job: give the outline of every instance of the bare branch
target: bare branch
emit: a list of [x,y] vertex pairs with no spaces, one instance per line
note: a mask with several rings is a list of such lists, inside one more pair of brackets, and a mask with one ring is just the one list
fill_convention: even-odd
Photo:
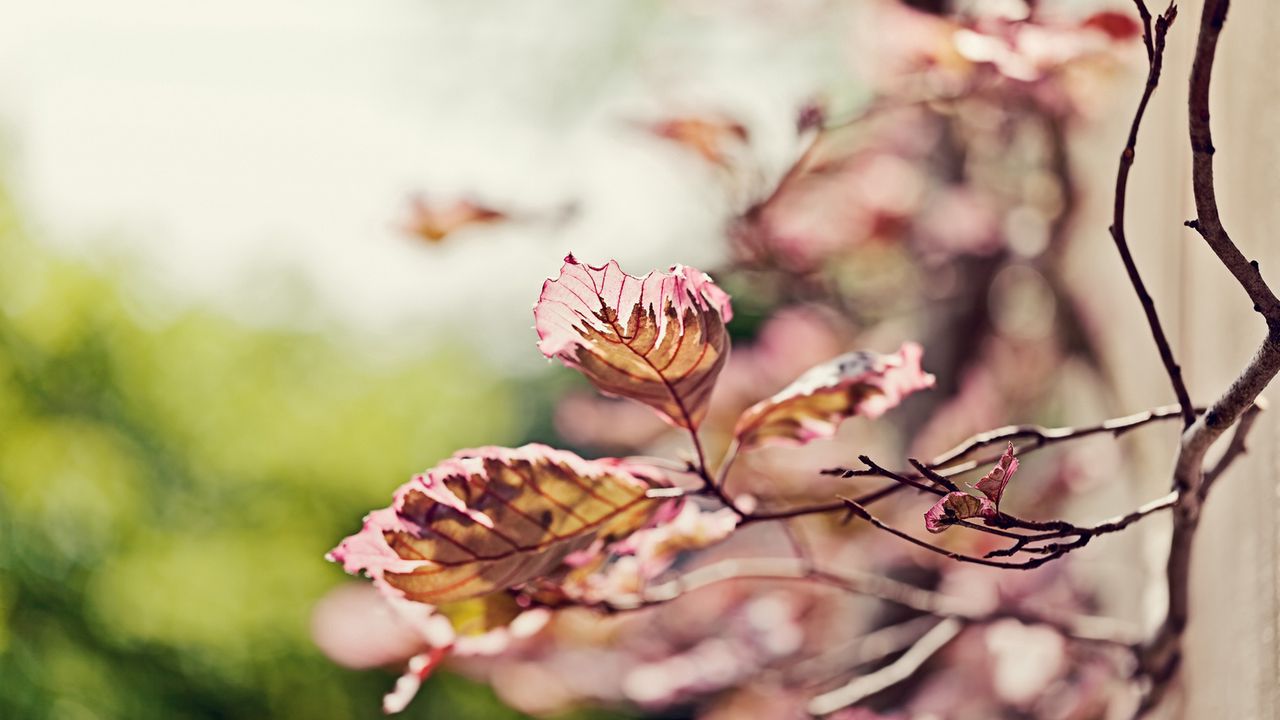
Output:
[[1213,157],[1215,152],[1210,123],[1210,84],[1218,39],[1226,20],[1230,0],[1205,0],[1190,79],[1189,109],[1189,130],[1192,153],[1192,181],[1197,218],[1185,224],[1198,232],[1246,292],[1258,312],[1273,326],[1280,322],[1280,301],[1262,277],[1257,263],[1248,261],[1227,233],[1220,218],[1214,181]]
[[1152,18],[1143,0],[1134,0],[1143,23],[1143,39],[1148,54],[1149,68],[1145,86],[1131,124],[1126,144],[1122,152],[1117,173],[1112,224],[1109,229],[1131,283],[1139,299],[1152,335],[1181,410],[1184,426],[1189,426],[1194,421],[1195,413],[1178,365],[1174,357],[1154,304],[1130,251],[1125,232],[1125,217],[1126,197],[1129,173],[1135,158],[1138,132],[1149,101],[1158,84],[1161,72],[1167,31],[1176,16],[1176,6],[1171,3],[1166,11],[1154,20],[1154,32]]
[[807,709],[810,714],[818,716],[827,715],[854,704],[868,697],[910,678],[920,667],[958,635],[964,626],[959,620],[947,619],[940,622],[913,644],[910,649],[894,662],[870,674],[858,677],[845,686],[812,698]]
[[934,469],[950,465],[980,449],[1020,439],[1029,439],[1031,442],[1016,448],[1020,455],[1049,445],[1078,439],[1098,434],[1108,433],[1116,437],[1136,428],[1150,423],[1162,421],[1180,416],[1180,408],[1176,405],[1168,405],[1086,426],[1049,428],[1038,425],[1010,425],[974,435],[951,449],[934,458],[928,465]]
[[912,544],[953,560],[998,568],[1024,570],[1033,569],[1061,556],[1087,543],[1089,535],[1061,545],[1051,552],[1037,557],[1022,561],[1003,561],[969,555],[949,550],[920,539],[910,534],[889,525],[873,515],[864,507],[852,499],[845,499],[850,511],[875,527],[898,537]]
[[1233,464],[1236,459],[1247,452],[1246,442],[1253,425],[1261,412],[1266,409],[1265,399],[1259,397],[1251,407],[1245,411],[1236,424],[1234,433],[1227,447],[1212,468],[1206,471],[1200,491],[1202,501],[1207,495],[1213,483]]

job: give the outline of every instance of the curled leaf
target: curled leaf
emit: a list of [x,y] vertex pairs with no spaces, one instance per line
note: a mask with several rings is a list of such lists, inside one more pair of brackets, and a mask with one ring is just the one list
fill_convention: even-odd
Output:
[[534,310],[540,350],[548,357],[556,357],[582,372],[603,393],[636,400],[652,407],[674,426],[695,429],[706,414],[709,395],[730,350],[725,325],[732,315],[728,296],[703,272],[679,264],[666,273],[655,271],[639,278],[623,272],[615,260],[600,267],[582,264],[569,254],[557,278],[546,281]]
[[328,556],[352,573],[365,572],[390,594],[425,603],[437,604],[477,597],[519,585],[557,570],[566,558],[599,542],[614,542],[647,525],[665,502],[645,496],[652,483],[641,470],[613,460],[588,461],[568,452],[534,444],[515,449],[491,447],[463,451],[397,489],[391,506],[368,514],[362,531],[345,539]]
[[997,512],[995,507],[989,500],[973,496],[963,492],[952,492],[939,500],[924,515],[926,529],[932,533],[940,533],[956,522],[975,517],[994,517]]
[[923,372],[921,365],[922,350],[917,343],[905,343],[897,353],[887,355],[864,351],[846,354],[811,369],[777,394],[749,408],[740,418],[735,429],[735,437],[743,450],[768,444],[785,444],[798,445],[833,435],[841,421],[856,414],[875,419],[915,391],[932,387],[935,380],[933,375]]
[[1018,468],[1019,462],[1014,454],[1015,450],[1014,445],[1010,442],[994,468],[972,486],[981,492],[998,508],[1003,493],[1011,478]]

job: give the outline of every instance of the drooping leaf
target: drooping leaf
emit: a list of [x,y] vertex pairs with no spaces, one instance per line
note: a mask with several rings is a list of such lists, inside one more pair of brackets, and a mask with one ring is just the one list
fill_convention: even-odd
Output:
[[652,407],[674,426],[695,429],[704,417],[712,387],[727,358],[730,342],[724,326],[732,317],[728,296],[703,272],[682,265],[673,266],[669,272],[654,271],[640,278],[624,273],[615,260],[600,267],[582,264],[569,254],[557,278],[546,281],[534,310],[540,350],[548,357],[556,357],[582,372],[603,393],[636,400]]
[[941,533],[957,521],[977,517],[994,517],[997,511],[995,507],[989,500],[973,496],[963,492],[952,492],[943,497],[924,514],[926,529],[932,533]]
[[568,452],[533,444],[516,449],[489,447],[463,451],[397,489],[391,506],[368,514],[362,531],[345,539],[328,557],[352,573],[363,571],[389,592],[418,602],[438,604],[472,598],[514,587],[555,571],[567,557],[600,542],[614,542],[645,526],[666,502],[645,496],[654,481],[640,469],[615,460],[588,461]]
[[736,424],[735,437],[743,450],[770,444],[804,444],[816,439],[833,435],[841,421],[856,414],[875,419],[913,392],[933,386],[935,378],[921,369],[922,350],[916,343],[905,343],[897,353],[885,354],[864,351],[846,354],[812,368],[783,390],[746,410]]
[[1014,455],[1015,449],[1011,441],[994,468],[982,478],[972,485],[975,489],[981,492],[998,508],[1003,493],[1011,478],[1018,468],[1019,462]]
[[431,244],[437,244],[443,241],[447,236],[467,227],[497,223],[508,219],[507,214],[495,209],[471,200],[461,199],[449,203],[429,202],[424,196],[416,196],[410,200],[410,216],[405,226],[407,232]]

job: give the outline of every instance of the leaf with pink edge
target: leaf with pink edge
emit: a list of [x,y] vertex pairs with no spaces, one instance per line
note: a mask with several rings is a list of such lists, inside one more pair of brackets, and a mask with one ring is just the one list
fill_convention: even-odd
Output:
[[904,343],[897,353],[883,354],[866,351],[849,353],[812,368],[783,390],[749,408],[740,418],[735,429],[735,438],[743,450],[771,444],[801,445],[817,439],[832,436],[842,421],[855,415],[876,418],[916,391],[932,387],[936,379],[921,369],[922,348],[916,343]]
[[582,264],[569,254],[557,278],[546,281],[534,310],[540,350],[548,357],[555,357],[584,374],[598,389],[608,395],[629,398],[648,405],[677,427],[696,429],[706,413],[708,400],[716,379],[727,358],[730,344],[725,325],[732,317],[729,298],[705,273],[679,264],[666,273],[655,271],[639,278],[623,272],[615,260],[600,267]]
[[362,531],[345,539],[328,556],[353,574],[363,571],[390,595],[436,605],[481,596],[518,586],[557,571],[567,558],[598,543],[615,542],[648,525],[670,501],[650,498],[646,492],[659,482],[644,469],[615,460],[588,461],[568,452],[534,444],[515,449],[489,447],[463,451],[397,489],[391,506],[368,514]]

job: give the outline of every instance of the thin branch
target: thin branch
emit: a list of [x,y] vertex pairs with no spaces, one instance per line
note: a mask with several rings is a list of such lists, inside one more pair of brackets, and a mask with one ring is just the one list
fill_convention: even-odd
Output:
[[1258,398],[1250,408],[1246,410],[1237,422],[1231,439],[1227,447],[1211,469],[1205,471],[1204,478],[1200,491],[1202,501],[1206,497],[1214,482],[1241,456],[1247,452],[1246,442],[1249,434],[1258,416],[1267,406],[1264,398]]
[[956,637],[965,625],[956,619],[947,619],[940,622],[913,644],[910,649],[894,662],[870,674],[858,677],[843,687],[814,697],[806,707],[810,714],[818,716],[827,715],[849,706],[908,679],[918,671],[920,667]]
[[[949,550],[920,539],[885,523],[874,516],[860,503],[855,500],[845,499],[849,511],[878,528],[923,548],[954,560],[992,567],[1023,570],[1033,569],[1086,545],[1095,537],[1120,531],[1136,522],[1157,512],[1172,508],[1177,504],[1180,495],[1175,491],[1143,505],[1131,512],[1090,526],[1078,526],[1062,521],[1027,521],[1003,513],[987,521],[990,527],[962,521],[953,524],[1014,539],[1015,543],[1008,548],[992,551],[982,558]],[[1038,556],[1030,559],[1018,561],[1002,561],[994,559],[1011,556],[1023,552]],[[1041,532],[1030,535],[1001,532],[999,527],[1014,527]],[[1062,540],[1037,546],[1032,543]]]
[[960,489],[951,481],[936,474],[928,478],[942,487],[928,485],[908,475],[889,470],[879,465],[866,455],[860,455],[858,459],[865,465],[869,471],[878,475],[915,488],[925,492],[941,496],[951,492],[956,492]]
[[866,521],[878,529],[889,533],[917,546],[953,560],[990,567],[1008,569],[1027,570],[1036,568],[1088,542],[1089,535],[1062,545],[1054,551],[1048,554],[1022,561],[1003,561],[973,556],[949,550],[920,539],[885,523],[873,515],[864,507],[851,499],[846,499],[848,508],[856,516]]
[[1021,454],[1053,444],[1074,440],[1097,434],[1108,433],[1116,437],[1145,424],[1162,421],[1180,416],[1180,407],[1176,405],[1167,405],[1122,417],[1110,419],[1097,424],[1085,426],[1049,428],[1038,425],[1010,425],[974,435],[951,449],[934,458],[928,465],[934,469],[950,465],[980,449],[1018,439],[1029,439],[1033,441],[1016,449]]
[[1167,31],[1176,17],[1176,6],[1171,2],[1165,12],[1155,19],[1153,32],[1152,18],[1143,0],[1135,0],[1143,25],[1143,38],[1148,54],[1149,68],[1145,86],[1131,124],[1126,144],[1122,152],[1117,173],[1112,224],[1109,229],[1131,283],[1139,299],[1152,335],[1181,410],[1184,426],[1190,426],[1195,418],[1193,407],[1177,363],[1160,321],[1154,302],[1148,291],[1130,251],[1125,232],[1125,213],[1128,178],[1135,157],[1138,132],[1149,101],[1158,84],[1161,72]]
[[959,487],[953,482],[946,477],[936,472],[932,469],[915,458],[909,458],[908,461],[922,476],[930,480],[936,484],[946,488],[949,492],[956,492],[960,491]]
[[693,468],[702,481],[702,490],[713,496],[722,504],[741,517],[745,514],[735,503],[733,499],[725,492],[723,486],[712,477],[709,470],[705,452],[696,427],[689,425],[688,430],[696,455],[697,465]]

